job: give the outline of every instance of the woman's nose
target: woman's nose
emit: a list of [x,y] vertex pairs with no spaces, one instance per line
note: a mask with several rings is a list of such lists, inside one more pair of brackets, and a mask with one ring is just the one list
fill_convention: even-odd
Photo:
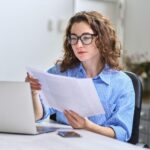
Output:
[[79,38],[78,41],[76,45],[76,46],[81,47],[79,46],[83,46],[83,44],[81,40]]

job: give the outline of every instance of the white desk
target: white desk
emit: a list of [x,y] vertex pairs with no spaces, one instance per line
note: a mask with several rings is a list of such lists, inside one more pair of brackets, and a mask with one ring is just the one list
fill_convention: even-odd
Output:
[[57,135],[57,134],[58,130],[68,130],[72,130],[71,127],[54,123],[50,123],[46,122],[48,123],[42,123],[43,125],[50,126],[54,126],[59,128],[61,128],[54,132],[38,135],[26,135],[8,134],[4,134],[0,133],[0,150],[101,150],[121,150],[119,149],[126,150],[144,150],[144,148],[143,148],[126,143],[113,139],[103,136],[90,132],[83,130],[76,130],[76,132],[80,133],[82,137],[78,138],[64,138]]

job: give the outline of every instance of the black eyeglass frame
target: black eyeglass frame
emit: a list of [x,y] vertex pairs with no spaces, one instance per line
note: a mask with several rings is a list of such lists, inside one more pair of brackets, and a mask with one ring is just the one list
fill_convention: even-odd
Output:
[[[74,45],[76,45],[78,42],[80,38],[80,42],[81,41],[83,45],[88,45],[92,43],[94,37],[98,35],[96,34],[92,33],[94,34],[90,33],[86,32],[87,33],[84,33],[79,36],[73,33],[69,35],[67,39],[68,39],[69,44]],[[86,35],[90,35],[91,37],[91,41],[89,43],[85,43],[83,39],[81,38]],[[71,43],[71,37],[72,35],[76,37],[77,38],[75,43]]]

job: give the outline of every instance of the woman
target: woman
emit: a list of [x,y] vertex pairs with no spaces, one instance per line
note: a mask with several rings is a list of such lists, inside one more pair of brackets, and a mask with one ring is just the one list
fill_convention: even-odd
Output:
[[79,115],[75,112],[71,110],[64,110],[63,113],[51,108],[46,105],[40,100],[38,91],[41,90],[41,86],[37,79],[35,79],[28,74],[26,80],[31,84],[33,100],[34,104],[35,115],[37,120],[44,118],[51,114],[56,113],[56,119],[58,122],[71,125],[73,128],[84,129],[100,134],[110,137],[118,139],[123,141],[127,141],[130,139],[132,128],[134,109],[134,103],[135,95],[133,87],[132,82],[126,74],[122,72],[119,62],[120,52],[121,48],[114,29],[109,20],[99,13],[94,11],[90,12],[80,12],[74,15],[69,21],[66,31],[64,41],[64,55],[62,60],[57,61],[56,65],[48,70],[49,73],[66,76],[80,78],[92,78],[94,84],[97,92],[103,105],[104,109],[106,113],[100,115],[92,116],[85,118]]

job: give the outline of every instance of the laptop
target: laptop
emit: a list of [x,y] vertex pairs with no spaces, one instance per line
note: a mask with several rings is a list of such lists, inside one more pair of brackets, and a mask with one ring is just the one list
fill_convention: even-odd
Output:
[[38,134],[51,132],[56,131],[57,128],[53,127],[36,126],[34,112],[33,106],[32,99],[30,84],[26,82],[14,81],[0,81],[0,132],[6,133],[10,133],[29,134],[34,135]]

